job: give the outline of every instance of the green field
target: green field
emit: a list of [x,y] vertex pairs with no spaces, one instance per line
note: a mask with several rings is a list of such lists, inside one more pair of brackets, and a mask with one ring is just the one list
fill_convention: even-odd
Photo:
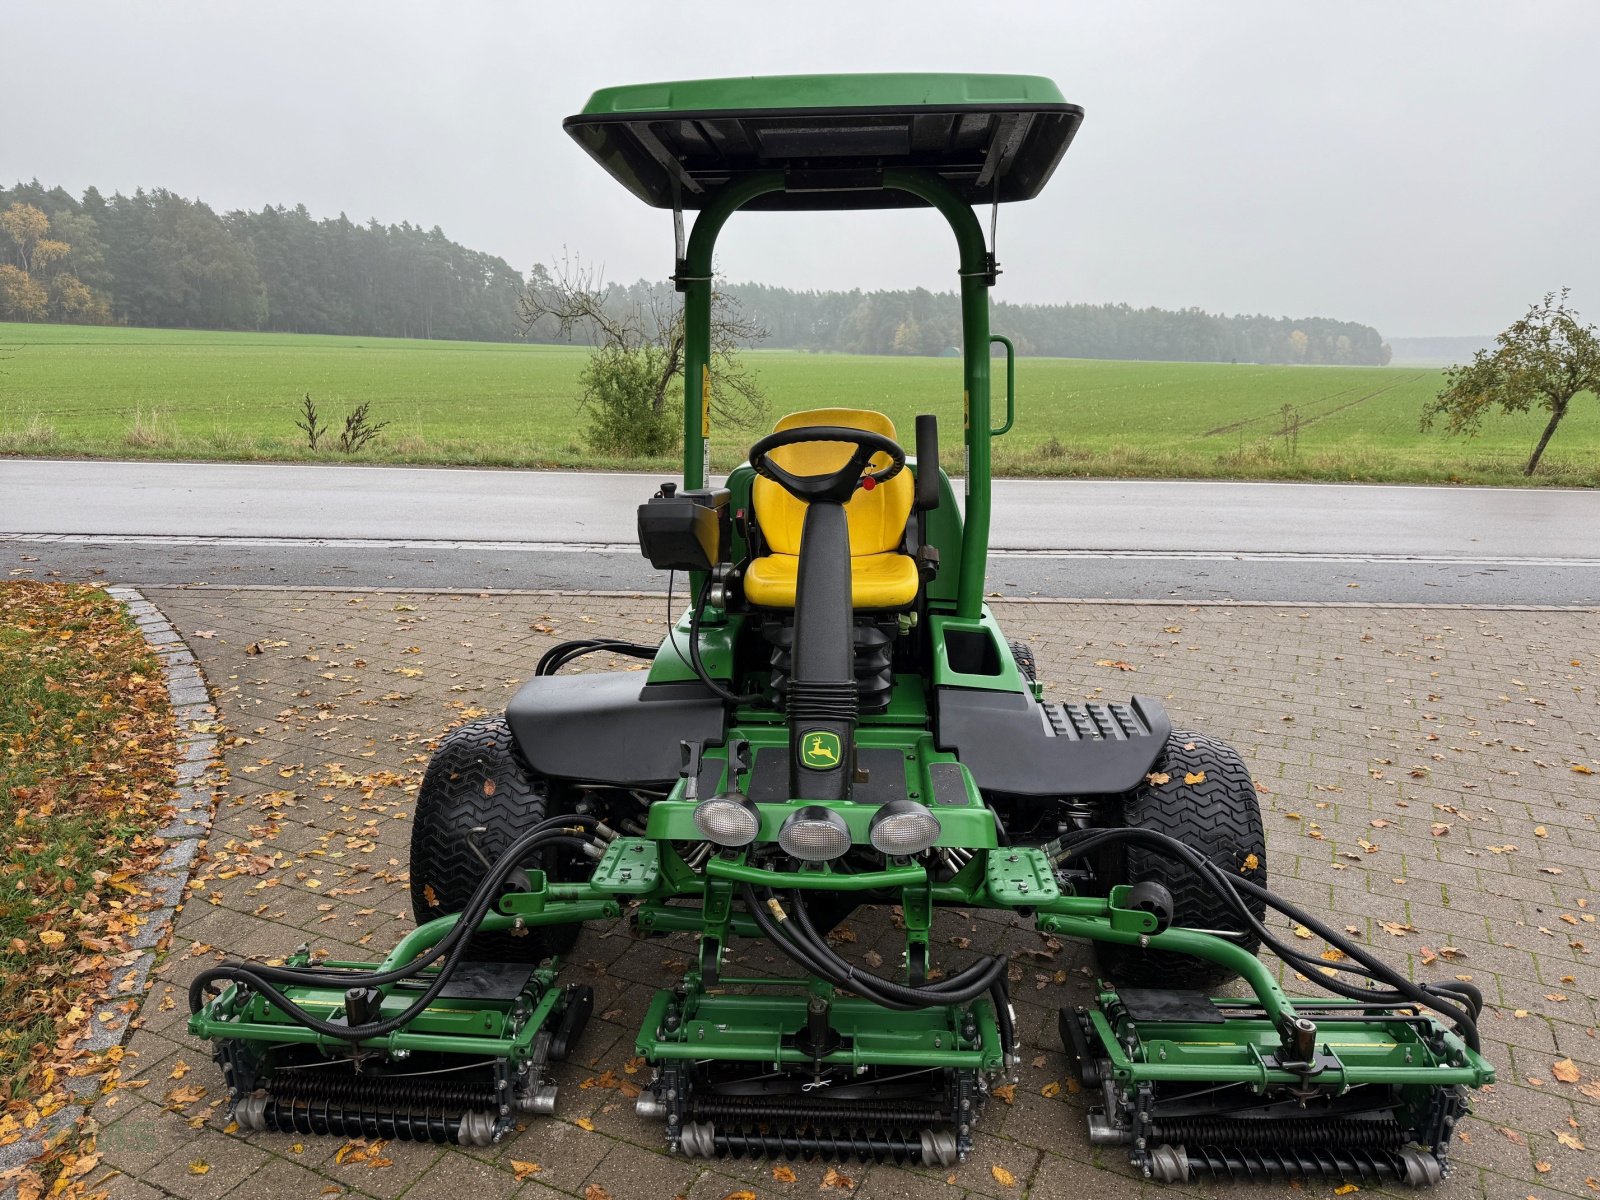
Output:
[[[586,353],[580,348],[315,336],[0,324],[0,453],[218,459],[339,459],[337,452],[309,453],[293,421],[306,391],[334,421],[363,400],[389,427],[364,461],[519,466],[668,468],[671,463],[600,461],[584,447],[577,381]],[[1018,363],[1018,412],[1015,430],[995,443],[995,470],[1015,475],[1291,478],[1515,483],[1542,424],[1536,416],[1492,419],[1479,439],[1456,439],[1417,430],[1421,407],[1440,385],[1440,372],[1424,368],[1355,368],[1146,363],[1033,358]],[[955,359],[846,356],[765,350],[752,354],[774,414],[833,403],[882,409],[909,435],[914,413],[937,412],[949,448],[961,423],[960,369]],[[1551,443],[1537,483],[1600,486],[1600,405],[1583,396]],[[759,430],[713,430],[716,464],[725,469],[738,461]]]

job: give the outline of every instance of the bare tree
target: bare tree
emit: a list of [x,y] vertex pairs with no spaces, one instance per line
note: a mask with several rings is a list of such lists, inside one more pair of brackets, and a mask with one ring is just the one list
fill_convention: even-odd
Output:
[[[607,282],[601,270],[565,253],[552,270],[536,264],[519,299],[519,318],[525,333],[541,328],[565,338],[587,337],[595,349],[582,377],[584,392],[579,402],[591,411],[590,442],[607,452],[661,454],[677,445],[679,421],[674,397],[684,373],[685,329],[682,298],[663,289],[626,289]],[[740,358],[740,351],[766,337],[766,330],[742,313],[735,298],[714,290],[711,317],[711,408],[714,419],[743,429],[763,420],[768,407],[756,377]]]

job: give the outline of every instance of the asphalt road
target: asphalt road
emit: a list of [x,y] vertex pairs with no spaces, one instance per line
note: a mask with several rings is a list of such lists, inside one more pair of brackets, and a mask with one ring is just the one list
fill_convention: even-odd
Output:
[[[133,583],[662,590],[665,581],[637,554],[633,510],[659,482],[651,475],[268,464],[177,464],[0,459],[0,563],[8,572]],[[1600,605],[1600,493],[1569,490],[1163,481],[1003,481],[996,482],[989,590],[1015,596],[1586,605]]]

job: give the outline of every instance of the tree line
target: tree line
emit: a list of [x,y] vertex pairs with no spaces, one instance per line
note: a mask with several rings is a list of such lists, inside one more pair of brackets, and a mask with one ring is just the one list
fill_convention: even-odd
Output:
[[[466,248],[434,228],[313,217],[303,205],[223,212],[163,189],[105,196],[93,187],[80,197],[35,181],[0,189],[0,319],[452,339],[562,341],[571,335],[551,320],[523,328],[517,305],[550,276],[538,263],[526,279],[502,258]],[[1117,359],[1369,365],[1387,363],[1390,350],[1371,326],[1317,317],[1297,319],[1095,304],[1016,304],[1000,301],[994,307],[992,327],[1011,336],[1021,354]],[[955,294],[925,291],[808,291],[739,283],[722,289],[771,347],[824,352],[920,355],[951,354],[960,344],[960,304]],[[619,311],[677,303],[667,285],[642,281],[607,289]]]
[[516,305],[524,280],[505,260],[453,243],[439,228],[313,218],[304,206],[218,213],[207,204],[161,189],[107,197],[91,186],[81,197],[34,182],[0,190],[0,319],[112,323],[147,326],[509,341],[518,334]]

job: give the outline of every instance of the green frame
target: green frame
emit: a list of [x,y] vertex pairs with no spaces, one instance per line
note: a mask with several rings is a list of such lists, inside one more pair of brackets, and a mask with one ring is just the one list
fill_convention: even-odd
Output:
[[[956,584],[956,615],[973,620],[981,618],[991,519],[991,380],[989,287],[993,284],[995,268],[976,215],[960,194],[935,172],[891,169],[883,172],[883,186],[913,195],[939,211],[949,224],[957,244],[963,336],[965,491],[966,504]],[[685,304],[685,382],[683,484],[687,490],[706,486],[709,455],[707,398],[704,385],[710,376],[710,340],[714,253],[721,230],[733,213],[766,194],[785,190],[785,173],[777,170],[746,176],[715,194],[695,218],[678,278]],[[1006,430],[1010,428],[1013,405],[1009,404]]]

